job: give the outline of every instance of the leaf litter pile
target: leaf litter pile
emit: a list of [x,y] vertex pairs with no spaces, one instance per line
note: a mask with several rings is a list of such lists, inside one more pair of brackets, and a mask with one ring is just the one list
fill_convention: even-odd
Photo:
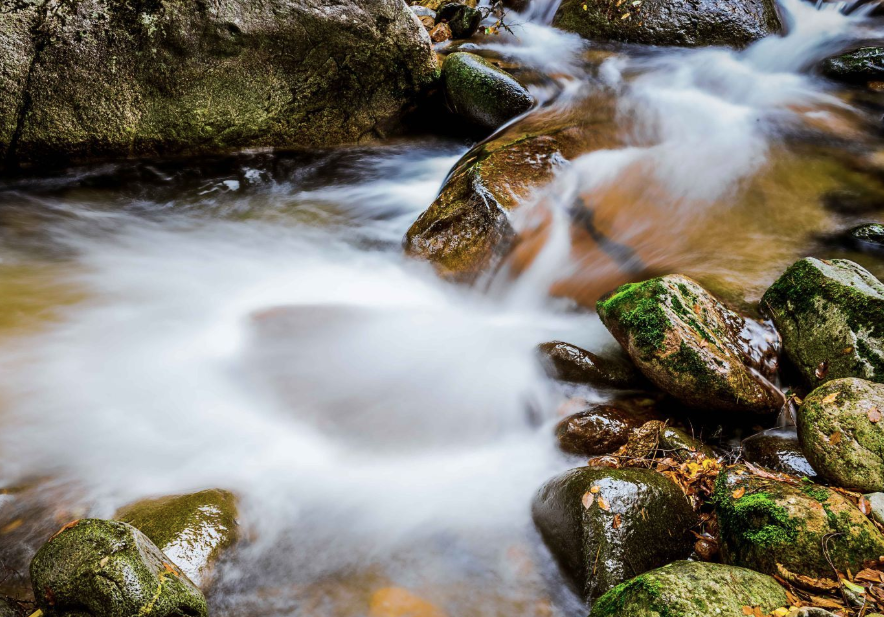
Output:
[[[597,457],[589,460],[588,465],[596,467],[623,468],[635,467],[655,470],[677,483],[700,516],[700,524],[692,532],[696,538],[695,552],[702,561],[717,561],[719,549],[717,520],[710,503],[718,476],[723,469],[734,469],[737,475],[748,474],[797,486],[806,483],[806,479],[769,471],[744,461],[737,465],[691,450],[664,450],[659,447],[659,435],[665,424],[661,422],[649,422],[614,455]],[[791,583],[779,576],[773,576],[784,588],[791,606],[778,608],[771,613],[762,612],[758,607],[742,606],[743,615],[757,617],[788,617],[804,606],[826,609],[839,617],[863,617],[877,613],[884,613],[884,555],[877,560],[865,562],[861,571],[854,573],[833,570],[833,577],[817,579],[801,576]],[[586,508],[598,507],[609,512],[610,506],[596,485],[583,495],[582,504]],[[871,513],[871,505],[862,494],[830,486],[829,490],[836,491],[851,501],[868,517]],[[736,501],[745,495],[745,488],[738,488],[731,495]],[[616,529],[622,524],[621,514],[616,514],[611,525]],[[884,526],[869,518],[883,532]],[[877,413],[873,422],[880,421]]]

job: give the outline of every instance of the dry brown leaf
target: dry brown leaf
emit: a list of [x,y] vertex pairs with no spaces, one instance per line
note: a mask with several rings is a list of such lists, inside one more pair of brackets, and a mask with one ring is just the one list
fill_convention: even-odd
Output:
[[842,435],[840,431],[836,431],[829,437],[829,441],[831,445],[836,445],[840,443],[842,438]]
[[745,606],[742,606],[742,614],[746,616],[750,616],[753,615],[754,611],[753,607],[747,605],[743,605]]
[[836,401],[838,397],[839,392],[835,392],[830,394],[823,398],[822,403],[827,404],[832,403]]
[[872,510],[870,502],[863,496],[859,500],[857,505],[862,513],[866,515],[870,515]]
[[598,486],[593,486],[589,489],[592,494],[596,494],[600,492],[600,487]]
[[619,529],[622,523],[621,515],[618,513],[619,514],[615,514],[612,525],[614,529]]
[[879,422],[882,418],[882,415],[879,409],[877,407],[870,410],[867,414],[867,416],[870,422],[875,423]]

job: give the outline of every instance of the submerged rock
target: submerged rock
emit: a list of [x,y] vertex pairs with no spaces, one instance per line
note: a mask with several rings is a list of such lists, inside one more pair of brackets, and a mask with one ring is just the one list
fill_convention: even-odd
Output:
[[768,615],[778,608],[789,605],[785,591],[773,578],[747,569],[710,563],[679,561],[636,577],[616,587],[600,598],[592,607],[590,617],[659,617],[663,616],[692,617],[735,617],[746,614],[743,607],[758,608],[761,614]]
[[856,377],[880,382],[884,380],[884,285],[869,272],[857,264],[846,260],[822,260],[807,258],[792,265],[764,294],[761,304],[770,314],[782,338],[785,352],[798,369],[807,384],[814,388],[830,380],[851,377]]
[[449,3],[440,8],[437,15],[437,21],[447,21],[452,33],[452,38],[459,39],[463,39],[468,38],[474,35],[478,29],[482,20],[482,14],[479,10],[460,3]]
[[545,542],[580,591],[588,598],[595,598],[631,577],[674,560],[687,557],[691,553],[693,541],[688,532],[697,522],[696,516],[680,488],[665,476],[646,469],[607,469],[586,467],[572,470],[549,481],[536,496],[532,508],[533,518]]
[[438,77],[437,62],[425,30],[401,0],[340,0],[322,5],[302,0],[273,0],[258,3],[241,0],[219,3],[180,3],[170,0],[130,3],[111,0],[86,0],[53,5],[23,2],[0,14],[0,78],[10,90],[0,89],[0,152],[8,149],[6,160],[24,165],[119,156],[217,152],[248,146],[311,147],[360,142],[398,129],[403,111]]
[[642,424],[641,420],[615,406],[598,404],[564,419],[556,426],[556,436],[560,447],[564,452],[579,456],[599,456],[613,453],[628,442],[631,431]]
[[806,397],[797,414],[798,431],[804,451],[811,465],[826,480],[841,487],[867,492],[884,491],[884,386],[859,379],[840,379],[825,384]]
[[731,469],[719,475],[713,499],[718,517],[722,558],[725,563],[749,568],[794,582],[802,575],[815,579],[833,577],[833,567],[842,572],[849,569],[854,572],[861,570],[864,561],[884,555],[884,538],[874,525],[858,508],[839,493],[809,482],[795,486]]
[[547,374],[554,379],[567,382],[585,384],[600,388],[612,388],[625,389],[637,387],[640,378],[633,368],[624,362],[611,358],[602,357],[574,345],[558,341],[553,341],[539,346],[538,350],[542,364]]
[[536,188],[550,179],[557,164],[574,140],[568,130],[555,130],[545,134],[507,135],[485,142],[467,154],[455,167],[435,201],[417,220],[407,232],[403,245],[408,255],[430,260],[444,278],[469,282],[485,271],[495,267],[512,246],[515,235],[507,214]]
[[129,505],[118,511],[114,518],[132,525],[141,531],[195,583],[202,587],[208,580],[212,567],[224,550],[237,541],[238,533],[236,499],[230,492],[219,490],[207,490],[192,494],[145,500]]
[[604,40],[667,46],[702,46],[715,45],[743,47],[752,42],[782,30],[775,3],[771,0],[745,0],[735,3],[724,0],[699,0],[695,2],[682,2],[678,0],[645,0],[639,3],[629,2],[615,9],[607,0],[563,0],[554,18],[553,25],[592,40]]
[[451,111],[472,123],[493,130],[511,119],[529,110],[534,105],[534,99],[524,87],[508,73],[478,55],[464,52],[457,52],[448,56],[443,63],[442,76],[446,98]]
[[207,617],[206,599],[192,582],[140,531],[122,522],[85,519],[67,525],[38,551],[31,564],[31,576],[37,605],[47,617],[94,615],[104,617],[131,617],[135,615],[149,615],[153,617]]
[[848,233],[848,238],[852,247],[862,252],[873,253],[880,253],[884,252],[884,225],[877,223],[869,223],[852,228]]
[[746,332],[751,323],[728,309],[692,280],[681,275],[671,275],[640,283],[625,285],[599,301],[597,307],[600,318],[646,377],[658,387],[691,407],[704,410],[729,412],[776,413],[784,403],[783,395],[759,373],[764,367],[750,348],[751,336]]
[[773,429],[752,436],[743,440],[741,445],[743,458],[750,463],[768,468],[774,471],[814,480],[817,474],[805,456],[797,434],[794,430],[780,429]]
[[824,75],[833,79],[852,82],[864,82],[880,80],[884,79],[884,47],[864,47],[851,52],[827,59],[822,63],[821,68]]

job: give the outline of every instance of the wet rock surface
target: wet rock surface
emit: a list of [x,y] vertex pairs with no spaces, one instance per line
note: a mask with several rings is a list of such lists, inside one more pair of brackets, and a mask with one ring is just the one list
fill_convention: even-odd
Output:
[[643,423],[640,419],[613,405],[592,405],[587,409],[563,419],[556,427],[556,436],[560,448],[566,453],[579,456],[597,456],[611,454],[627,443],[632,430],[639,427]]
[[779,411],[784,402],[783,396],[761,373],[768,368],[764,359],[774,354],[772,348],[761,354],[751,348],[747,330],[752,324],[723,305],[691,279],[677,274],[640,283],[628,284],[601,299],[597,306],[600,318],[646,377],[658,387],[693,408],[726,412],[769,414]]
[[838,486],[865,492],[884,491],[884,425],[881,421],[884,413],[884,385],[857,379],[840,379],[825,384],[806,397],[797,414],[798,433],[808,460],[821,477]]
[[847,235],[848,242],[851,247],[862,252],[877,254],[884,253],[884,225],[877,223],[869,223],[852,228]]
[[589,617],[656,617],[669,615],[683,617],[739,616],[746,614],[743,607],[758,608],[763,616],[789,604],[784,589],[771,577],[742,568],[710,563],[679,561],[639,576],[613,589],[594,603]]
[[220,490],[208,490],[192,494],[144,500],[125,507],[116,513],[114,518],[131,525],[142,532],[196,584],[202,587],[210,580],[212,567],[225,549],[230,547],[238,538],[236,499],[231,493]]
[[[534,99],[526,89],[511,75],[480,56],[464,52],[457,52],[446,57],[442,69],[442,79],[446,100],[452,112],[479,126],[489,129],[496,129],[511,119],[529,110],[534,105]],[[456,36],[454,28],[459,26],[456,20],[450,24],[452,34]]]
[[464,4],[454,3],[450,3],[441,7],[438,12],[436,17],[437,21],[447,21],[453,38],[458,39],[464,39],[473,36],[477,31],[482,20],[482,13],[478,10]]
[[743,458],[750,463],[764,467],[774,471],[814,480],[817,474],[807,459],[801,447],[797,433],[793,430],[783,429],[774,429],[751,436],[743,440],[741,445]]
[[719,45],[740,47],[782,30],[775,4],[769,0],[747,0],[735,4],[721,0],[702,0],[698,2],[688,2],[684,0],[647,0],[639,4],[629,3],[612,10],[610,4],[603,0],[564,0],[558,10],[553,23],[557,27],[577,33],[590,40],[604,40],[667,46],[696,46]]
[[687,532],[696,524],[696,515],[679,487],[663,475],[644,469],[608,469],[587,467],[572,470],[549,481],[540,491],[534,501],[532,509],[533,518],[545,542],[580,592],[588,598],[596,598],[627,579],[690,554],[694,542]]
[[884,47],[865,47],[825,60],[821,66],[821,71],[827,77],[838,80],[852,82],[865,82],[884,79]]
[[[236,1],[214,5],[185,5],[169,0],[133,4],[102,0],[60,4],[50,11],[47,4],[5,2],[0,17],[0,74],[4,79],[0,103],[0,162],[15,165],[62,163],[102,157],[218,152],[246,146],[323,146],[364,141],[397,130],[402,111],[438,77],[436,60],[423,27],[403,3],[392,0],[336,0],[321,7],[301,0],[274,0],[265,4]],[[316,53],[317,41],[322,41],[322,53]]]
[[206,599],[190,580],[140,531],[122,522],[85,519],[70,524],[61,530],[38,551],[31,564],[31,576],[38,607],[49,617],[81,617],[85,615],[108,617],[131,617],[135,615],[148,615],[160,617],[207,617]]
[[637,387],[640,383],[640,377],[633,367],[618,359],[598,355],[571,344],[559,341],[553,341],[539,346],[538,353],[546,373],[552,378],[567,382],[585,384],[600,388],[615,388],[624,389]]
[[798,581],[800,577],[829,579],[833,577],[833,567],[841,571],[859,571],[866,560],[875,559],[884,553],[884,537],[867,517],[852,503],[836,491],[808,482],[792,484],[740,472],[738,467],[722,473],[717,481],[714,499],[719,523],[722,560],[726,563],[781,577],[788,581]]
[[833,379],[855,377],[876,381],[884,381],[884,285],[868,271],[852,261],[806,258],[792,265],[763,296],[762,307],[769,312],[783,340],[784,351],[811,389]]

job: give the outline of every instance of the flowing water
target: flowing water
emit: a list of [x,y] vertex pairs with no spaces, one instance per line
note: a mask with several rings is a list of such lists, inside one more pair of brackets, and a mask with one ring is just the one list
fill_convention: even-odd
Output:
[[[841,247],[836,234],[858,222],[881,219],[884,194],[883,99],[873,93],[839,88],[812,73],[812,66],[831,54],[883,34],[862,8],[782,0],[789,35],[762,41],[743,51],[601,48],[547,26],[555,6],[540,2],[513,21],[514,34],[468,43],[468,49],[518,65],[541,104],[501,131],[516,134],[565,124],[579,126],[586,147],[514,213],[514,225],[528,239],[496,275],[471,288],[444,283],[429,266],[403,257],[400,240],[469,145],[430,138],[311,153],[254,152],[210,160],[106,164],[50,177],[7,180],[0,190],[0,480],[9,489],[0,504],[1,591],[21,592],[27,560],[58,525],[80,516],[107,517],[132,499],[217,487],[237,492],[245,540],[219,567],[208,598],[214,615],[384,616],[372,602],[384,588],[404,588],[433,604],[422,616],[585,615],[533,532],[529,512],[531,497],[545,479],[575,464],[556,450],[551,429],[566,392],[542,376],[533,348],[556,338],[601,351],[614,343],[592,312],[578,309],[624,281],[666,271],[686,273],[750,313],[765,287],[794,259],[807,255],[849,257],[884,275],[879,259]],[[574,201],[591,204],[596,224],[624,253],[615,258],[572,227]],[[611,393],[583,391],[580,396],[603,400]]]

